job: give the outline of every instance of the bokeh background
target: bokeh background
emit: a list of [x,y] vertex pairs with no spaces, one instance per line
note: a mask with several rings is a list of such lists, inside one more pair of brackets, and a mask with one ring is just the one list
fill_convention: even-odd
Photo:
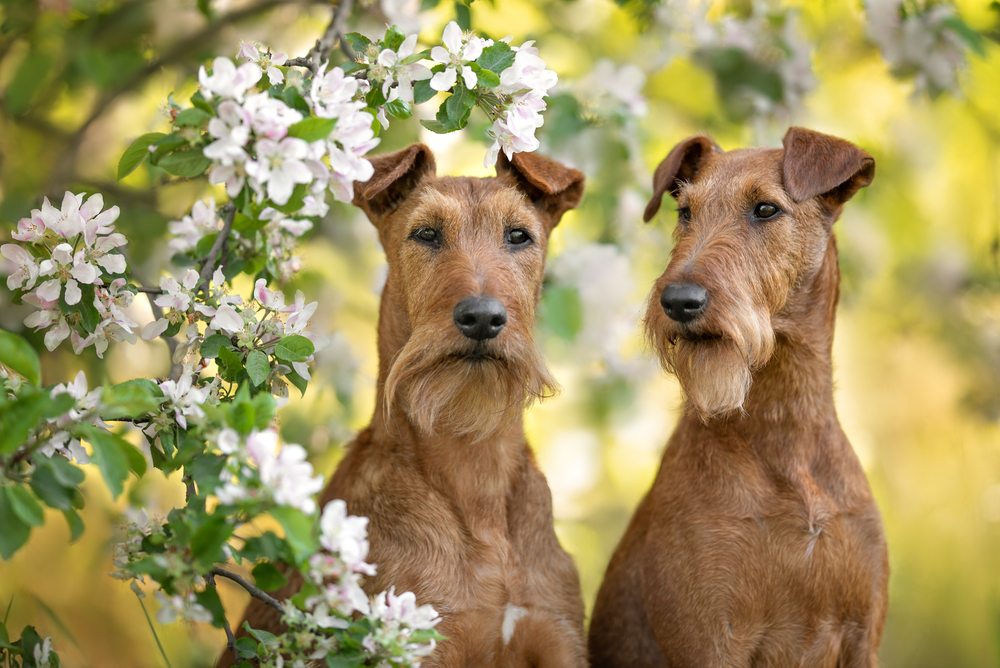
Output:
[[[1000,666],[1000,45],[1000,3],[959,0],[956,5],[908,0],[615,4],[607,0],[477,0],[469,5],[431,0],[358,0],[348,26],[371,36],[392,22],[434,44],[452,18],[493,38],[533,39],[561,80],[540,132],[542,151],[586,172],[589,186],[581,208],[565,217],[553,236],[538,336],[564,391],[528,413],[528,434],[553,490],[558,536],[578,564],[589,611],[611,552],[651,481],[682,401],[677,383],[660,372],[637,332],[644,297],[666,264],[675,217],[669,206],[648,226],[640,222],[654,168],[676,142],[695,133],[709,133],[725,148],[777,144],[790,123],[849,138],[876,156],[877,179],[851,202],[837,225],[843,282],[834,354],[838,412],[866,470],[885,521],[892,569],[889,616],[880,656],[886,668]],[[304,55],[330,19],[329,3],[270,0],[2,0],[0,12],[0,239],[46,195],[59,201],[64,190],[99,192],[123,210],[119,221],[137,277],[150,285],[170,269],[165,226],[185,215],[198,198],[224,195],[201,180],[177,180],[146,164],[122,182],[114,181],[118,158],[135,136],[167,127],[167,95],[183,102],[194,92],[196,69],[217,54],[234,56],[242,38],[294,56]],[[0,563],[0,604],[15,629],[28,622],[53,639],[66,666],[163,666],[140,603],[124,584],[107,577],[115,524],[130,504],[162,513],[183,502],[183,485],[153,469],[115,505],[94,471],[88,471],[85,535],[74,545],[56,512],[10,562]],[[353,208],[337,205],[303,245],[304,270],[284,288],[320,302],[313,329],[334,341],[320,358],[317,381],[279,413],[283,438],[307,446],[319,471],[330,473],[350,438],[371,416],[376,368],[374,331],[385,261],[372,228]],[[65,382],[84,368],[92,383],[165,375],[170,368],[166,344],[113,344],[104,360],[63,347],[42,358],[45,383]],[[487,122],[483,117],[462,132],[438,137],[412,121],[392,123],[377,152],[423,140],[433,148],[441,174],[491,175],[483,165]],[[153,623],[173,666],[208,665],[225,642],[221,633],[206,626]],[[26,311],[0,285],[0,327],[21,332]],[[224,602],[235,622],[246,599],[223,585]],[[132,306],[132,318],[143,325],[153,318],[141,295]],[[40,336],[25,333],[42,352]],[[429,118],[435,104],[417,109]]]

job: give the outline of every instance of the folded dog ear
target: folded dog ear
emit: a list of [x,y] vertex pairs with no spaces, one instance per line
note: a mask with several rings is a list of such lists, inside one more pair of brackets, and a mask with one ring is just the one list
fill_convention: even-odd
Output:
[[711,152],[722,152],[721,148],[708,136],[701,135],[688,138],[675,146],[659,165],[655,171],[653,180],[654,192],[645,209],[643,218],[644,222],[649,222],[659,210],[663,196],[667,191],[676,199],[680,189],[680,183],[692,180],[696,174],[704,157]]
[[501,151],[498,156],[496,168],[498,178],[511,183],[527,195],[532,202],[548,219],[548,231],[554,228],[565,212],[576,207],[583,198],[585,175],[578,170],[567,167],[552,159],[529,152],[516,153],[512,160],[508,160],[505,154]]
[[837,208],[851,198],[860,188],[868,186],[872,182],[875,171],[875,162],[871,155],[846,140],[798,127],[790,127],[783,139],[784,150],[783,177],[785,189],[797,203],[817,196],[830,208]]
[[402,201],[407,198],[425,175],[435,173],[435,160],[433,154],[427,146],[418,143],[393,153],[375,156],[369,159],[375,169],[372,177],[366,182],[355,182],[353,204],[362,209],[373,223],[377,224],[396,209]]

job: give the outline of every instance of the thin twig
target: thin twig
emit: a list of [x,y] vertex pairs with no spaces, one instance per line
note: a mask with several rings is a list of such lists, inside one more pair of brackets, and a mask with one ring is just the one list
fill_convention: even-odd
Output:
[[136,286],[137,291],[141,293],[157,296],[164,294],[162,289],[158,288],[149,288],[140,286]]
[[248,582],[240,576],[215,566],[211,569],[210,573],[216,575],[224,577],[233,581],[241,586],[253,597],[282,612],[285,610],[277,599],[272,597],[262,590]]
[[341,0],[336,6],[330,23],[321,37],[305,57],[295,58],[287,61],[285,65],[309,68],[314,77],[320,75],[319,69],[329,58],[334,47],[339,43],[341,50],[349,61],[354,61],[354,52],[344,39],[347,15],[351,12],[354,0]]
[[[229,650],[235,652],[235,638],[227,617],[224,616],[224,627],[227,638],[227,646]],[[217,589],[215,577],[215,574],[210,573],[203,576],[205,581],[205,582],[214,589]]]
[[200,281],[199,288],[206,293],[208,292],[209,282],[216,267],[216,263],[222,254],[224,263],[225,259],[225,252],[224,250],[227,246],[236,211],[235,205],[231,202],[224,206],[222,210],[225,216],[224,225],[215,240],[208,254],[202,261],[203,262],[200,273]]

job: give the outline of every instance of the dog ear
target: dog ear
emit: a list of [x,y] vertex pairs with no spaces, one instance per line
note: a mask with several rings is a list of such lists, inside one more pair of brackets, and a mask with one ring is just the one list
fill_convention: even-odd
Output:
[[427,146],[418,143],[393,153],[369,157],[375,171],[367,182],[355,182],[353,204],[362,209],[373,223],[377,224],[396,209],[412,192],[425,175],[435,173],[435,160],[433,154]]
[[496,169],[498,178],[512,184],[527,195],[536,208],[540,210],[547,218],[547,228],[549,232],[556,226],[565,212],[578,206],[584,192],[585,175],[578,170],[567,167],[552,159],[529,152],[516,153],[510,161],[502,150],[497,157]]
[[668,191],[675,199],[678,195],[680,182],[690,181],[694,178],[704,157],[711,152],[722,152],[721,148],[708,136],[701,135],[688,138],[675,146],[655,170],[653,182],[654,192],[644,211],[643,220],[648,223],[660,209],[663,195]]
[[797,203],[814,197],[820,197],[823,203],[833,209],[845,203],[861,188],[867,186],[872,182],[875,171],[875,162],[871,155],[846,140],[798,127],[790,127],[783,139],[784,150],[783,177],[785,189]]

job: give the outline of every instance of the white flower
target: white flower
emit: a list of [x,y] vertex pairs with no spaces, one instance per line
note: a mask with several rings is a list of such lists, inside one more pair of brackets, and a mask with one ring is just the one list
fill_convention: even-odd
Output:
[[417,34],[412,34],[407,37],[396,51],[389,49],[382,50],[378,56],[377,62],[384,74],[382,93],[391,102],[389,88],[394,80],[397,84],[396,91],[399,99],[409,103],[413,103],[413,82],[430,79],[432,75],[431,71],[424,65],[417,63],[406,64],[402,62],[414,54],[417,41]]
[[368,518],[348,515],[345,501],[337,499],[329,502],[324,508],[320,521],[320,545],[325,549],[339,556],[346,566],[353,571],[374,575],[374,567],[366,563],[369,547],[367,539]]
[[42,643],[35,646],[33,654],[36,666],[41,667],[49,664],[51,649],[51,637],[46,637]]
[[347,112],[355,111],[364,107],[364,102],[355,102],[354,97],[359,87],[359,82],[356,78],[346,75],[341,68],[335,67],[321,76],[313,79],[307,101],[314,109],[318,117],[325,118],[336,118]]
[[250,123],[253,130],[257,135],[273,140],[279,140],[285,137],[290,126],[302,120],[303,116],[300,112],[287,106],[283,101],[271,97],[266,93],[260,93],[248,97],[242,108],[250,117]]
[[161,607],[156,615],[157,621],[163,624],[168,624],[179,618],[199,622],[211,622],[213,618],[211,613],[204,607],[198,603],[193,592],[189,592],[184,596],[178,595],[168,596],[159,590],[155,592],[155,596]]
[[468,63],[476,60],[482,53],[484,43],[482,39],[474,37],[464,41],[461,29],[455,21],[451,21],[444,29],[442,39],[444,47],[436,46],[431,51],[431,58],[437,63],[446,65],[446,69],[433,75],[430,81],[431,88],[438,91],[447,91],[454,86],[460,73],[467,88],[472,89],[476,86],[477,76]]
[[[39,265],[39,277],[49,276],[55,274],[55,277],[40,284],[35,293],[41,301],[56,302],[63,293],[67,304],[74,305],[80,302],[82,294],[78,283],[93,284],[98,281],[100,274],[97,268],[86,261],[83,249],[73,254],[73,247],[63,242],[53,249],[51,259],[43,260]],[[65,293],[62,292],[65,284]]]
[[242,316],[235,309],[232,305],[226,304],[222,304],[216,311],[209,325],[211,329],[219,330],[231,335],[242,332],[244,327],[244,321]]
[[219,231],[215,199],[210,197],[207,202],[203,200],[196,201],[189,215],[184,216],[180,221],[171,221],[168,225],[169,232],[175,237],[168,241],[168,247],[175,252],[181,253],[194,249],[203,237]]
[[267,73],[271,85],[281,84],[284,80],[283,73],[276,67],[284,65],[287,61],[287,54],[281,53],[270,54],[269,50],[265,52],[257,49],[256,45],[246,42],[241,42],[241,47],[238,53],[237,57],[241,59],[246,59],[258,64],[261,70],[262,74]]
[[264,307],[275,311],[287,311],[282,291],[273,291],[268,288],[266,279],[260,278],[255,283],[253,294],[255,299]]
[[219,161],[225,165],[230,165],[236,162],[243,162],[247,157],[244,148],[249,140],[252,118],[249,112],[235,102],[227,100],[218,105],[218,116],[211,119],[208,125],[208,133],[217,140],[202,149],[204,156],[214,161]]
[[211,94],[242,102],[245,93],[259,81],[262,75],[260,67],[252,63],[246,63],[237,68],[233,62],[227,58],[217,57],[213,62],[213,72],[211,76],[207,75],[204,65],[199,70],[199,84]]
[[601,116],[609,116],[623,109],[629,115],[635,117],[644,117],[648,111],[648,105],[642,93],[646,78],[642,69],[633,64],[625,64],[618,69],[610,59],[605,58],[598,61],[588,75],[574,84],[573,89],[574,93],[591,110]]
[[283,205],[287,203],[296,184],[306,184],[312,180],[312,173],[304,162],[308,154],[308,145],[303,139],[287,137],[279,143],[269,139],[258,140],[255,146],[258,159],[249,161],[246,165],[247,172],[259,185],[267,184],[267,196],[276,204]]
[[545,63],[538,55],[538,49],[533,46],[534,41],[529,41],[518,47],[510,47],[515,53],[514,63],[500,74],[500,90],[506,93],[511,94],[524,90],[547,91],[558,83],[558,75],[553,71],[547,69]]
[[488,167],[495,164],[499,151],[503,150],[508,159],[512,159],[514,153],[525,151],[535,151],[539,145],[537,141],[527,142],[523,139],[514,135],[503,121],[497,119],[487,134],[495,140],[488,151],[484,163]]
[[397,596],[392,586],[388,592],[383,591],[376,598],[372,606],[372,612],[374,616],[386,622],[402,624],[416,630],[423,630],[430,629],[437,625],[442,619],[431,605],[417,606],[415,593],[407,591]]
[[209,182],[214,185],[225,183],[226,187],[226,193],[231,198],[235,198],[241,191],[245,182],[246,176],[245,168],[243,164],[236,163],[231,165],[218,164],[213,166],[209,172]]
[[211,386],[199,388],[193,385],[194,377],[191,371],[185,370],[177,381],[169,380],[162,382],[159,386],[167,400],[164,404],[164,411],[173,408],[175,420],[183,429],[187,429],[187,417],[202,418],[206,415],[200,405],[207,401],[211,393]]
[[241,440],[239,434],[232,428],[227,427],[220,431],[216,441],[220,451],[227,455],[236,453],[239,448]]
[[39,267],[30,253],[17,244],[4,244],[0,249],[0,255],[16,264],[16,270],[7,276],[7,287],[11,290],[20,289],[29,290],[33,287],[39,272]]
[[311,496],[321,491],[323,484],[322,476],[312,477],[313,467],[306,459],[306,452],[301,446],[289,443],[276,452],[278,444],[278,434],[273,428],[261,431],[253,430],[246,440],[246,448],[251,462],[257,465],[261,483],[269,491],[277,504],[295,507],[308,514],[315,512],[316,506]]

